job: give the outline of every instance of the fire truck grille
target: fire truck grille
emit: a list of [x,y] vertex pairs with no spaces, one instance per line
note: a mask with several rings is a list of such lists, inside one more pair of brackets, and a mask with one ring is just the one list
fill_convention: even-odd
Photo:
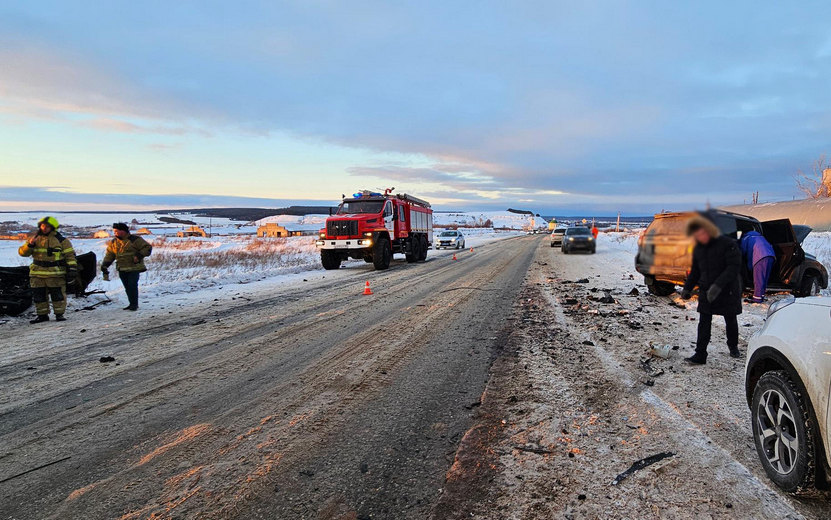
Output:
[[332,220],[327,223],[327,236],[354,236],[358,234],[358,222],[351,220]]

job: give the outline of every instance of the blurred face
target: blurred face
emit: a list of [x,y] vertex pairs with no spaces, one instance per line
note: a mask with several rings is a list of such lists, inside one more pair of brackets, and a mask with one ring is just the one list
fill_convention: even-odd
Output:
[[53,230],[52,226],[45,222],[41,223],[40,223],[39,227],[42,233],[44,234],[48,234]]
[[695,231],[694,231],[692,235],[695,240],[699,243],[705,245],[712,239],[710,235],[705,229],[701,228]]
[[126,231],[118,229],[114,229],[113,232],[116,237],[121,238],[125,238],[128,234]]

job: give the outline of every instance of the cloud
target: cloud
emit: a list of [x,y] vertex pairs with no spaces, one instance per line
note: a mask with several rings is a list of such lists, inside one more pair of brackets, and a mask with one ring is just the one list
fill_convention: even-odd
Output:
[[[532,199],[552,208],[578,202],[610,212],[620,207],[662,207],[679,199],[726,200],[760,188],[770,197],[788,198],[794,191],[789,173],[826,150],[831,122],[831,92],[828,88],[829,46],[822,2],[809,1],[792,10],[709,1],[692,4],[534,2],[485,2],[475,4],[429,1],[417,4],[312,2],[248,5],[230,10],[208,5],[195,20],[190,12],[159,5],[52,5],[47,11],[23,3],[8,8],[0,22],[0,108],[4,121],[48,118],[125,136],[152,134],[186,140],[231,129],[265,148],[271,145],[267,137],[279,133],[362,151],[367,160],[320,158],[321,170],[401,183],[454,200],[509,203],[514,198]],[[324,185],[324,174],[308,181]],[[220,180],[209,189],[221,193]],[[289,163],[274,168],[291,172]],[[159,148],[142,145],[151,154]]]
[[328,205],[331,201],[273,199],[256,197],[243,197],[206,194],[168,194],[164,195],[127,193],[93,193],[77,192],[62,188],[18,187],[0,186],[0,208],[10,210],[31,210],[44,209],[55,210],[73,207],[93,206],[108,208],[140,208],[171,209],[217,207],[285,207],[293,204]]

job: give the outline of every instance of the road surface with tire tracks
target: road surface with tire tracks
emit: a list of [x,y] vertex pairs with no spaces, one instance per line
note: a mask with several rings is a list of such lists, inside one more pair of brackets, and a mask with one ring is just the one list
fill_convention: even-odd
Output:
[[[388,271],[376,272],[369,266],[351,266],[326,278],[249,300],[221,301],[209,307],[150,318],[145,310],[126,324],[99,324],[94,312],[67,323],[59,338],[53,325],[46,333],[22,326],[6,332],[11,346],[40,341],[36,356],[12,357],[0,363],[0,454],[0,514],[2,519],[81,518],[427,518],[437,500],[461,437],[472,423],[494,354],[507,332],[507,319],[539,241],[533,237],[503,240],[460,255],[457,262],[444,255],[415,265],[397,259]],[[374,296],[361,296],[365,279],[371,280]],[[105,350],[117,363],[100,364],[98,357]]]

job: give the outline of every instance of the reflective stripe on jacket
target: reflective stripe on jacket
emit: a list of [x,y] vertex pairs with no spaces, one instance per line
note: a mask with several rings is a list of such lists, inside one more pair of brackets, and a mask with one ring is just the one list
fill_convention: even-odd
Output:
[[69,240],[65,238],[59,233],[53,231],[46,235],[40,234],[36,235],[34,245],[30,246],[27,240],[18,250],[19,256],[32,257],[33,262],[30,268],[30,276],[43,278],[56,277],[66,277],[67,267],[78,268],[74,250]]
[[[130,234],[126,237],[122,239],[117,237],[112,239],[108,244],[107,249],[102,264],[102,269],[106,269],[116,261],[117,270],[121,272],[143,272],[147,270],[143,261],[145,257],[149,256],[152,251],[152,246],[140,236]],[[133,259],[138,257],[138,263]]]

